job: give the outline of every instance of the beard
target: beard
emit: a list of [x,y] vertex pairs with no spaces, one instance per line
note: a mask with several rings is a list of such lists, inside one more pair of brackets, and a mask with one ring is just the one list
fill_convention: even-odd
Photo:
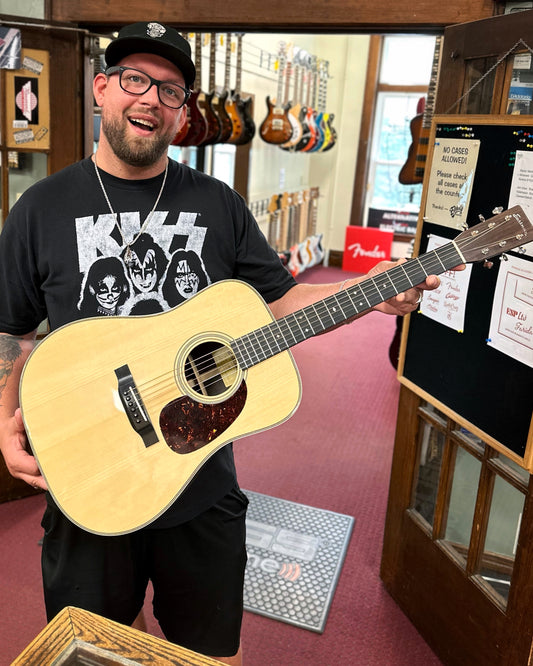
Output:
[[126,118],[122,124],[118,119],[109,117],[102,111],[101,130],[105,135],[110,146],[117,157],[130,166],[139,167],[147,167],[156,163],[166,152],[175,135],[175,131],[169,131],[164,134],[158,134],[154,138],[128,137],[127,134]]

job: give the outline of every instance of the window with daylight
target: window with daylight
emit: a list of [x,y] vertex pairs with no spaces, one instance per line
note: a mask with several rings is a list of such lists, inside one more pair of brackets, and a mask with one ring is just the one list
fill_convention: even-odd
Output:
[[418,213],[422,191],[422,177],[417,178],[418,182],[403,184],[399,182],[399,174],[408,158],[409,150],[413,144],[412,159],[416,159],[416,148],[418,140],[418,130],[422,123],[430,122],[430,103],[428,90],[432,90],[432,75],[435,71],[434,62],[436,55],[436,38],[432,36],[391,35],[383,38],[371,147],[365,210],[366,222],[368,218],[369,209]]

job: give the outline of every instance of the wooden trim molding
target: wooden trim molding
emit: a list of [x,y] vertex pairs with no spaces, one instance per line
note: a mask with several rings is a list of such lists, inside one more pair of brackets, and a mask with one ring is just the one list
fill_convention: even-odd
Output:
[[326,3],[321,0],[293,0],[289,4],[283,0],[271,0],[267,5],[261,0],[240,0],[238,12],[228,12],[225,3],[202,2],[193,3],[188,0],[130,0],[126,3],[111,3],[107,0],[50,0],[51,19],[90,26],[116,26],[138,21],[155,20],[185,28],[230,30],[235,32],[241,29],[277,31],[284,30],[323,33],[334,31],[356,30],[362,32],[397,30],[399,25],[418,32],[441,29],[445,26],[489,17],[496,13],[494,0],[451,0],[446,3],[436,3],[431,0],[417,0],[410,4],[381,2],[377,8],[375,0],[330,0]]

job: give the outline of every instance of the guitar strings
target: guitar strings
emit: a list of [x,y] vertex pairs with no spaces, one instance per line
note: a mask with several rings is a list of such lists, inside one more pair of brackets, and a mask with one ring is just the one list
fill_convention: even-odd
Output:
[[[448,262],[457,259],[457,250],[469,246],[482,245],[481,240],[487,235],[494,234],[494,228],[487,227],[475,234],[468,234],[444,245],[435,250],[408,261],[329,297],[320,302],[312,304],[295,313],[274,321],[233,341],[239,351],[239,345],[248,343],[259,363],[324,330],[330,326],[324,323],[324,315],[328,315],[333,325],[337,322],[331,316],[327,303],[334,302],[345,301],[350,301],[354,307],[353,296],[361,292],[368,305],[360,310],[358,303],[356,315],[374,307],[370,302],[378,292],[379,298],[375,305],[391,296],[383,297],[382,290],[393,288],[395,295],[414,285],[409,273],[419,272],[420,266],[427,276],[423,261],[427,263],[436,259],[445,269],[437,271],[441,274],[451,269],[445,267],[441,260]],[[197,375],[209,374],[213,375],[201,381],[188,381],[192,390],[198,392],[201,388],[210,389],[220,381],[224,382],[224,377],[236,372],[240,366],[235,357],[233,349],[229,348],[229,353],[224,359],[224,372],[218,372],[217,362],[210,353],[200,356],[193,361]],[[175,384],[175,375],[173,371],[152,379],[144,385],[140,385],[138,390],[146,391],[147,401],[160,390],[167,390]],[[506,245],[509,241],[518,240],[515,233],[498,240]],[[273,329],[281,334],[286,343],[282,347],[273,334]],[[303,328],[299,320],[302,316],[306,319],[313,333],[308,334],[308,326]],[[287,334],[282,332],[282,327],[287,328],[294,341],[287,340]],[[377,283],[386,280],[381,289]],[[264,342],[260,341],[259,336],[263,336]],[[395,289],[399,283],[401,288]],[[414,278],[419,280],[419,274]]]

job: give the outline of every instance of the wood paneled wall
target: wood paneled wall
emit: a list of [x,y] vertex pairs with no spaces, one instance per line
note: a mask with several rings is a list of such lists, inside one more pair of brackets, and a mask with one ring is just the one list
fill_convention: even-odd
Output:
[[111,3],[107,0],[49,0],[50,19],[97,27],[107,26],[112,27],[137,21],[156,20],[185,28],[239,30],[326,32],[368,32],[392,30],[403,30],[430,31],[446,26],[489,17],[500,11],[501,3],[494,0],[451,0],[439,3],[434,0],[414,0],[410,3],[387,0],[272,0],[266,3],[262,0],[241,0],[231,6],[223,2],[179,0],[130,0],[126,2]]

